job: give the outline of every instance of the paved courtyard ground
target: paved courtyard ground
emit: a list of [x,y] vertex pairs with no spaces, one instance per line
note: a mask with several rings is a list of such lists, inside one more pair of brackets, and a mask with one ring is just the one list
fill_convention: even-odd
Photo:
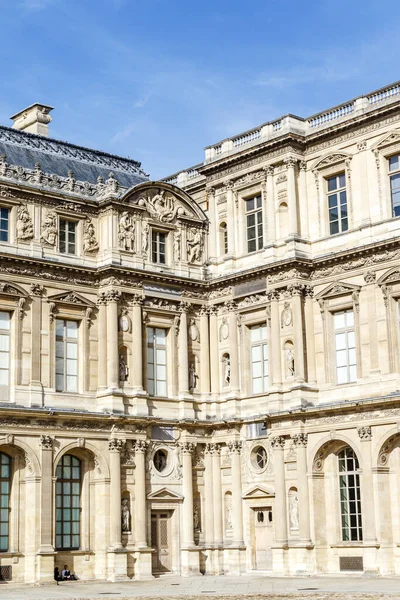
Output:
[[166,600],[164,598],[183,597],[187,600],[210,600],[215,597],[221,600],[251,599],[260,600],[290,600],[306,598],[313,600],[370,600],[383,598],[400,599],[400,579],[354,577],[354,576],[298,578],[276,578],[265,576],[254,575],[239,577],[219,576],[184,578],[166,577],[149,581],[136,581],[120,583],[96,582],[61,582],[59,586],[51,584],[34,586],[10,584],[0,584],[0,600],[7,600],[130,600]]

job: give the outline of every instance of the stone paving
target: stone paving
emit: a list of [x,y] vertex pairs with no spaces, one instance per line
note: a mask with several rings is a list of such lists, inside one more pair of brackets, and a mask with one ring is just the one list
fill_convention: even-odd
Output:
[[180,597],[186,600],[210,600],[215,597],[221,600],[236,600],[240,599],[257,600],[291,600],[307,598],[314,600],[375,600],[383,598],[400,600],[400,578],[370,578],[352,576],[297,578],[278,578],[266,576],[255,575],[238,577],[218,576],[185,578],[173,577],[165,577],[148,581],[133,581],[120,583],[98,582],[62,582],[58,584],[36,585],[0,584],[0,600],[150,600],[163,600],[167,598]]

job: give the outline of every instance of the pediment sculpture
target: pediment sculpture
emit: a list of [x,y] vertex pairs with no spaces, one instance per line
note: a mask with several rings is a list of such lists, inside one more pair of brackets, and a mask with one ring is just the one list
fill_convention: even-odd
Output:
[[145,207],[150,216],[155,220],[162,222],[169,223],[180,217],[187,216],[189,214],[182,204],[178,200],[178,199],[169,192],[161,189],[156,192],[153,190],[149,190],[137,198],[134,202],[140,206]]

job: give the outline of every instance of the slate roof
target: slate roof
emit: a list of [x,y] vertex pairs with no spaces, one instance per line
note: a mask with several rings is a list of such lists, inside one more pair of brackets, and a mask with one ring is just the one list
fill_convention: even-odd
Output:
[[39,162],[42,172],[53,174],[66,178],[71,169],[76,180],[85,181],[95,184],[99,175],[106,181],[111,171],[120,185],[127,188],[149,180],[147,174],[142,170],[140,162],[103,152],[82,147],[69,143],[14,129],[0,125],[0,154],[6,154],[6,163],[31,169],[35,169],[35,164]]

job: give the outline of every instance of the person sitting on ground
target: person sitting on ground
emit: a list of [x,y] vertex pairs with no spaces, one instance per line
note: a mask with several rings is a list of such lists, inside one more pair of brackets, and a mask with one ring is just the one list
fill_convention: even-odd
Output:
[[76,578],[74,574],[71,574],[70,570],[69,570],[67,565],[64,565],[64,569],[62,570],[61,575],[62,580],[76,580]]
[[55,567],[54,572],[54,579],[57,583],[57,585],[59,585],[59,581],[62,579],[60,574],[59,569],[58,567]]

